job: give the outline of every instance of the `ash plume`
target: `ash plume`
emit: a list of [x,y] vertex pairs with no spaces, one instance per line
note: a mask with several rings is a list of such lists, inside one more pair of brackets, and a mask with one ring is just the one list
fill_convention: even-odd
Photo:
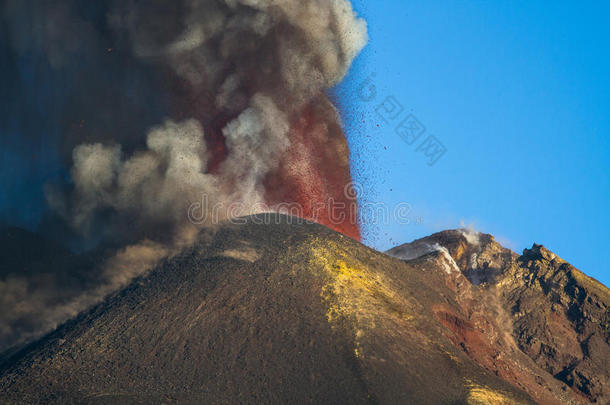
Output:
[[[164,122],[147,130],[145,147],[126,154],[122,149],[120,132],[111,142],[82,144],[74,147],[72,174],[74,190],[66,201],[52,193],[51,202],[78,229],[90,231],[99,212],[127,218],[136,231],[154,226],[181,226],[186,224],[188,205],[206,195],[210,206],[237,203],[249,208],[266,202],[265,179],[276,169],[291,144],[291,129],[307,104],[323,102],[325,90],[339,82],[366,41],[365,23],[357,18],[346,0],[288,1],[190,1],[186,1],[115,2],[108,15],[109,27],[127,37],[135,58],[166,74],[167,80],[180,86],[180,90],[169,94],[170,104],[179,109],[177,113],[169,113]],[[339,121],[336,113],[327,118],[321,124],[332,125]],[[124,223],[125,218],[109,222]]]
[[[324,92],[341,81],[367,40],[366,23],[355,15],[349,0],[153,0],[149,1],[109,0],[95,2],[7,0],[0,5],[3,41],[0,45],[2,76],[0,127],[8,149],[26,165],[33,148],[42,152],[29,183],[44,185],[48,208],[42,223],[53,237],[59,228],[83,244],[110,243],[115,251],[94,268],[95,282],[64,294],[54,282],[47,287],[54,291],[34,291],[18,278],[0,280],[5,297],[3,305],[32,309],[3,316],[18,324],[37,312],[46,314],[29,322],[41,327],[28,326],[28,337],[36,335],[80,311],[154,266],[162,258],[177,253],[206,222],[193,224],[187,214],[190,205],[206,198],[205,210],[221,207],[211,219],[223,220],[231,203],[242,206],[241,216],[254,213],[258,207],[292,202],[305,206],[304,217],[313,215],[313,203],[345,200],[344,189],[350,178],[348,150],[338,113]],[[358,239],[359,231],[357,223],[335,224],[323,214],[315,219]],[[19,287],[18,294],[10,294],[11,286]],[[0,330],[6,329],[4,318]]]

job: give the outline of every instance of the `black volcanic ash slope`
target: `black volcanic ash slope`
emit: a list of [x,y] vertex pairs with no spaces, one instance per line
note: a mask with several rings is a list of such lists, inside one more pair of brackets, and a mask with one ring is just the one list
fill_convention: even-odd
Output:
[[15,348],[26,341],[34,339],[56,328],[59,323],[75,315],[78,311],[71,308],[70,303],[84,291],[92,290],[103,282],[97,264],[107,255],[100,251],[81,255],[73,254],[55,242],[28,231],[13,227],[0,228],[0,354],[8,348]]
[[0,371],[0,403],[364,403],[503,404],[534,403],[529,396],[479,365],[446,336],[445,329],[432,308],[459,308],[454,292],[445,284],[449,275],[439,263],[442,258],[435,253],[411,263],[388,257],[321,226],[310,224],[289,224],[290,217],[268,216],[276,224],[258,225],[263,216],[255,216],[242,225],[225,225],[202,232],[197,243],[96,307],[13,356]]

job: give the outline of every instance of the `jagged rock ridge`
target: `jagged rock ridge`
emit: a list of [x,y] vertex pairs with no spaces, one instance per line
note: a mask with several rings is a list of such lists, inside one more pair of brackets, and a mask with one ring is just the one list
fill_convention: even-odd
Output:
[[466,316],[464,322],[471,322],[476,338],[463,329],[453,327],[455,340],[475,361],[508,380],[522,387],[541,403],[553,403],[553,394],[559,390],[570,394],[571,398],[563,401],[605,403],[610,401],[609,384],[610,355],[609,312],[610,296],[608,288],[578,270],[541,245],[534,244],[531,249],[526,249],[521,256],[499,245],[492,236],[467,230],[441,232],[390,250],[389,254],[411,260],[421,252],[439,250],[448,252],[459,270],[454,287]]

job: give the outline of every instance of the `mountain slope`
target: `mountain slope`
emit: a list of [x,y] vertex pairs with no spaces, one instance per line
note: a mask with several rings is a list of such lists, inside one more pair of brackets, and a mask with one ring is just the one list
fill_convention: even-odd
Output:
[[448,325],[454,331],[453,339],[471,358],[508,381],[520,386],[541,403],[557,403],[560,394],[562,402],[607,404],[610,400],[610,378],[609,374],[610,354],[610,294],[608,288],[587,276],[540,245],[535,245],[520,256],[500,246],[491,236],[463,230],[441,232],[390,250],[389,254],[409,260],[425,251],[441,251],[459,270],[464,280],[453,287],[461,307],[467,315],[464,321],[471,323],[479,334]]
[[497,284],[506,308],[510,308],[514,324],[513,335],[521,350],[534,360],[539,366],[575,390],[600,403],[610,403],[610,294],[608,289],[595,280],[590,278],[542,246],[534,245],[532,249],[526,250],[516,263],[508,267]]
[[61,322],[77,314],[79,310],[71,311],[69,303],[85,291],[95,288],[103,281],[96,267],[104,256],[103,251],[80,255],[73,254],[54,241],[42,237],[34,233],[13,227],[0,228],[0,352],[23,343],[53,329]]
[[[455,287],[468,282],[458,269],[449,266],[445,253],[433,252],[408,262],[386,256],[317,224],[293,224],[294,218],[273,215],[249,217],[244,224],[225,225],[202,231],[195,245],[161,264],[156,270],[13,356],[0,367],[0,403],[307,403],[377,403],[494,404],[535,403],[514,381],[507,382],[483,366],[456,341],[455,331],[474,331]],[[559,391],[554,398],[569,400]]]

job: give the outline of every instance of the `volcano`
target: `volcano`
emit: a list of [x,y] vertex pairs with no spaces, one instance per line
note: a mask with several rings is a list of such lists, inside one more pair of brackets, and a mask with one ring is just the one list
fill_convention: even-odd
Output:
[[499,245],[492,236],[463,230],[447,231],[380,253],[326,227],[279,214],[262,214],[202,229],[195,243],[95,306],[35,342],[4,354],[0,361],[0,403],[74,403],[97,404],[120,403],[267,403],[552,404],[608,403],[609,316],[610,291],[539,244],[519,255]]

